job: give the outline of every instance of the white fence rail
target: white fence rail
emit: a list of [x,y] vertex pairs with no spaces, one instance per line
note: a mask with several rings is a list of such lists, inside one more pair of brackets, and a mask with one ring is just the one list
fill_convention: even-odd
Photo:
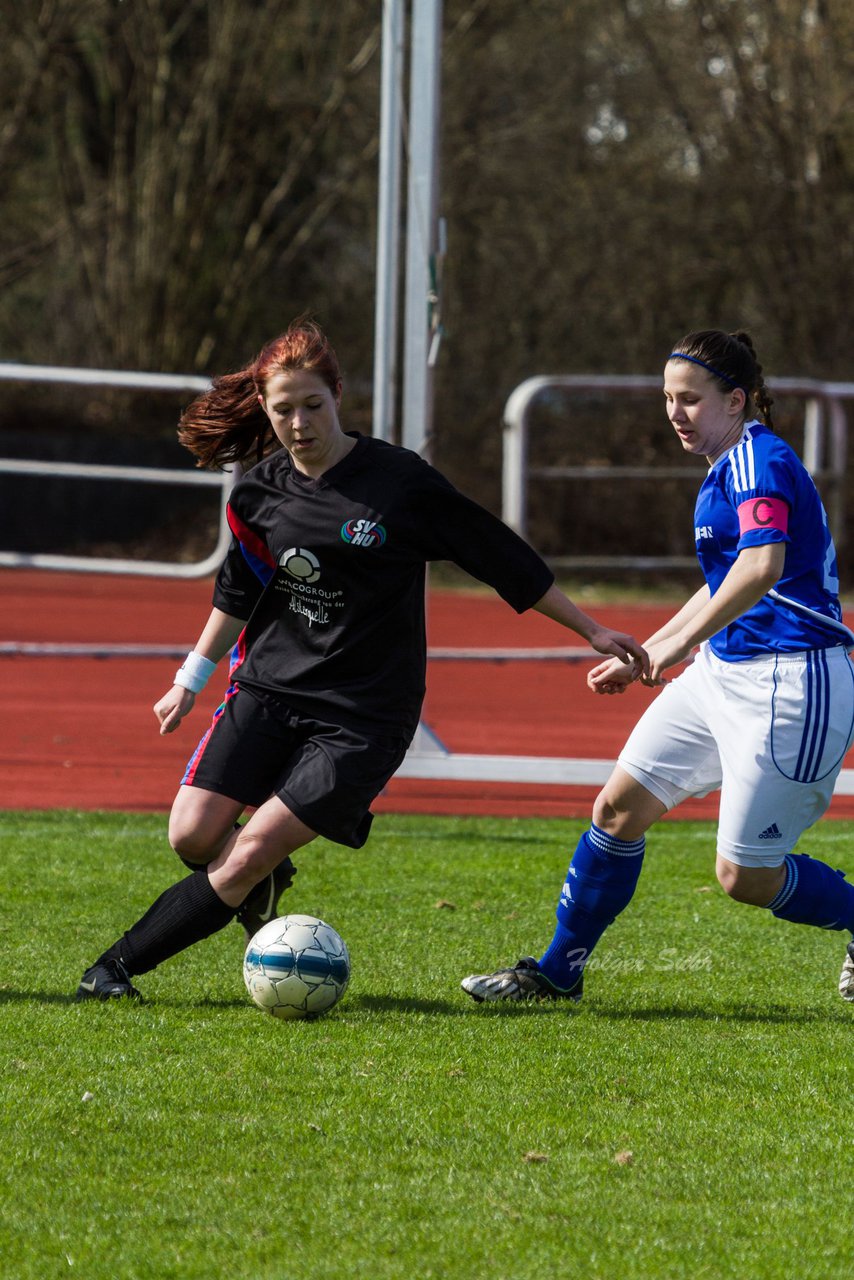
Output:
[[[661,378],[644,376],[567,375],[531,377],[515,388],[505,405],[502,486],[502,513],[504,521],[524,537],[528,537],[528,490],[530,480],[582,479],[589,482],[623,479],[699,479],[696,466],[536,466],[530,460],[531,409],[544,393],[559,390],[580,394],[600,392],[622,396],[661,394]],[[802,452],[803,461],[815,478],[825,480],[825,499],[837,547],[843,545],[845,526],[845,474],[847,454],[847,423],[844,402],[854,398],[854,383],[782,378],[774,380],[771,389],[775,394],[791,396],[804,400],[804,442]],[[694,556],[621,556],[562,555],[548,557],[553,566],[581,570],[605,569],[654,570],[697,566]]]
[[[227,498],[235,477],[232,472],[214,473],[187,469],[74,463],[43,460],[0,458],[0,474],[52,477],[104,481],[116,481],[175,486],[206,487],[219,491],[220,503],[216,544],[209,554],[199,561],[189,563],[113,557],[21,552],[0,548],[0,567],[22,567],[67,571],[156,576],[190,579],[207,576],[218,568],[228,548],[230,535],[226,519]],[[158,392],[202,392],[210,388],[210,380],[199,376],[26,365],[0,362],[0,381],[18,381],[111,387]]]
[[[505,521],[524,535],[527,528],[527,489],[530,478],[580,477],[588,480],[611,479],[621,475],[662,478],[677,475],[697,479],[696,468],[588,467],[573,468],[531,467],[528,458],[530,406],[546,389],[563,388],[578,392],[601,391],[623,395],[660,393],[660,378],[582,376],[529,378],[512,393],[505,410],[503,513]],[[221,489],[221,517],[217,546],[207,558],[195,564],[9,552],[0,549],[0,566],[25,566],[50,569],[160,575],[187,578],[207,575],[218,567],[230,539],[225,519],[225,504],[234,476],[161,468],[108,466],[0,458],[0,473],[38,475],[176,485],[205,485]],[[613,761],[538,757],[473,755],[450,753],[423,723],[397,775],[402,778],[598,786],[609,776]],[[803,458],[812,473],[830,479],[835,528],[841,533],[847,430],[843,401],[854,398],[854,384],[780,379],[773,390],[805,398]],[[211,384],[202,377],[22,365],[0,362],[0,380],[37,381],[158,391],[204,391]],[[576,661],[594,657],[592,651],[576,648],[531,652],[430,650],[431,660],[490,656],[496,661],[548,657]],[[10,644],[0,647],[3,656],[80,652],[92,657],[91,646]],[[187,646],[107,646],[97,652],[101,656],[181,655]],[[673,564],[675,558],[605,557],[602,562],[612,567],[647,568]],[[835,794],[854,795],[854,771],[841,772]],[[560,563],[588,567],[596,557],[561,557]]]
[[[581,479],[590,482],[620,479],[697,479],[696,468],[688,466],[535,466],[530,461],[531,411],[537,400],[547,391],[560,390],[577,393],[604,392],[621,396],[659,394],[661,382],[659,377],[602,375],[533,376],[514,389],[505,405],[502,488],[502,514],[505,521],[523,536],[528,535],[528,489],[531,480]],[[204,486],[220,490],[220,514],[216,546],[202,560],[192,563],[78,555],[30,553],[0,549],[0,566],[193,578],[206,576],[219,566],[230,540],[224,512],[234,475],[168,468],[112,466],[28,459],[0,458],[0,473],[167,485]],[[845,541],[845,472],[847,456],[847,421],[844,402],[854,399],[854,383],[782,378],[774,381],[772,390],[804,400],[803,460],[815,478],[825,480],[825,498],[838,547]],[[204,392],[211,384],[205,376],[55,367],[0,362],[0,380],[102,386],[159,392]],[[693,556],[635,556],[558,555],[550,558],[555,566],[588,570],[602,568],[645,570],[695,566]]]

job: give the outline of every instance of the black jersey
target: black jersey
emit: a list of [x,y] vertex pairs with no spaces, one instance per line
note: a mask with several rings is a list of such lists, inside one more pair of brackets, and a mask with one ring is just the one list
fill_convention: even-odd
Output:
[[555,579],[543,560],[505,524],[464,495],[415,452],[372,438],[358,436],[350,453],[316,480],[294,468],[284,448],[255,467],[234,486],[228,507],[233,543],[216,581],[213,604],[224,612],[248,621],[236,648],[233,678],[239,686],[280,698],[295,710],[346,726],[412,735],[417,725],[426,682],[425,563],[448,559],[496,590],[520,614],[541,598]]

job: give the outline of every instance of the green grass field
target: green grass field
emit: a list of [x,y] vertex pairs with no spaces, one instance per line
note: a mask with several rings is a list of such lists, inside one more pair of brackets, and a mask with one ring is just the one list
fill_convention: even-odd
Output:
[[[165,820],[155,816],[60,813],[1,814],[3,880],[0,991],[3,1054],[0,1273],[6,1280],[219,1280],[343,1280],[418,1277],[495,1280],[837,1277],[850,1273],[851,1047],[854,1011],[835,994],[844,935],[790,926],[727,900],[713,879],[713,829],[706,824],[664,823],[654,832],[636,899],[600,944],[582,1006],[477,1007],[459,990],[459,977],[539,949],[551,935],[553,904],[581,823],[379,817],[367,849],[358,854],[319,841],[299,859],[300,875],[282,907],[330,919],[349,944],[354,972],[346,997],[330,1015],[310,1023],[280,1023],[253,1008],[241,983],[242,933],[234,926],[140,979],[146,1004],[78,1005],[71,998],[82,970],[181,870],[165,843]],[[852,823],[827,823],[804,843],[813,855],[853,870]]]

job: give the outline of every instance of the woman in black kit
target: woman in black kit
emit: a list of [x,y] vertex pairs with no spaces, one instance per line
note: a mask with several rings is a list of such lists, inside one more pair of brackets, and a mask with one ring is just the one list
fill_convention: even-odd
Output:
[[[631,637],[604,628],[577,608],[555,585],[552,573],[538,555],[502,522],[460,493],[419,455],[381,440],[344,432],[338,420],[342,386],[337,358],[321,329],[302,319],[265,347],[249,368],[219,378],[183,414],[178,437],[204,467],[259,459],[232,490],[228,513],[233,542],[216,580],[211,616],[167,693],[154,707],[163,735],[176,730],[220,660],[233,650],[229,689],[184,773],[169,821],[169,842],[192,872],[164,892],[141,918],[84,973],[77,993],[79,1000],[139,996],[130,979],[238,919],[250,936],[277,912],[278,897],[295,873],[289,855],[319,835],[353,848],[364,845],[371,823],[370,805],[398,768],[417,727],[425,686],[425,564],[448,559],[495,589],[518,613],[533,608],[581,635],[595,650],[641,667],[647,655]],[[255,810],[242,826],[237,822],[247,807]]]

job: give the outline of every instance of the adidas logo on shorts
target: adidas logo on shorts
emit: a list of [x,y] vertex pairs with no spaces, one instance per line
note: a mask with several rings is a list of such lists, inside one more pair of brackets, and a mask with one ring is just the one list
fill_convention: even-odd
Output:
[[773,823],[759,834],[758,838],[765,840],[774,840],[782,838],[782,834],[776,823]]

